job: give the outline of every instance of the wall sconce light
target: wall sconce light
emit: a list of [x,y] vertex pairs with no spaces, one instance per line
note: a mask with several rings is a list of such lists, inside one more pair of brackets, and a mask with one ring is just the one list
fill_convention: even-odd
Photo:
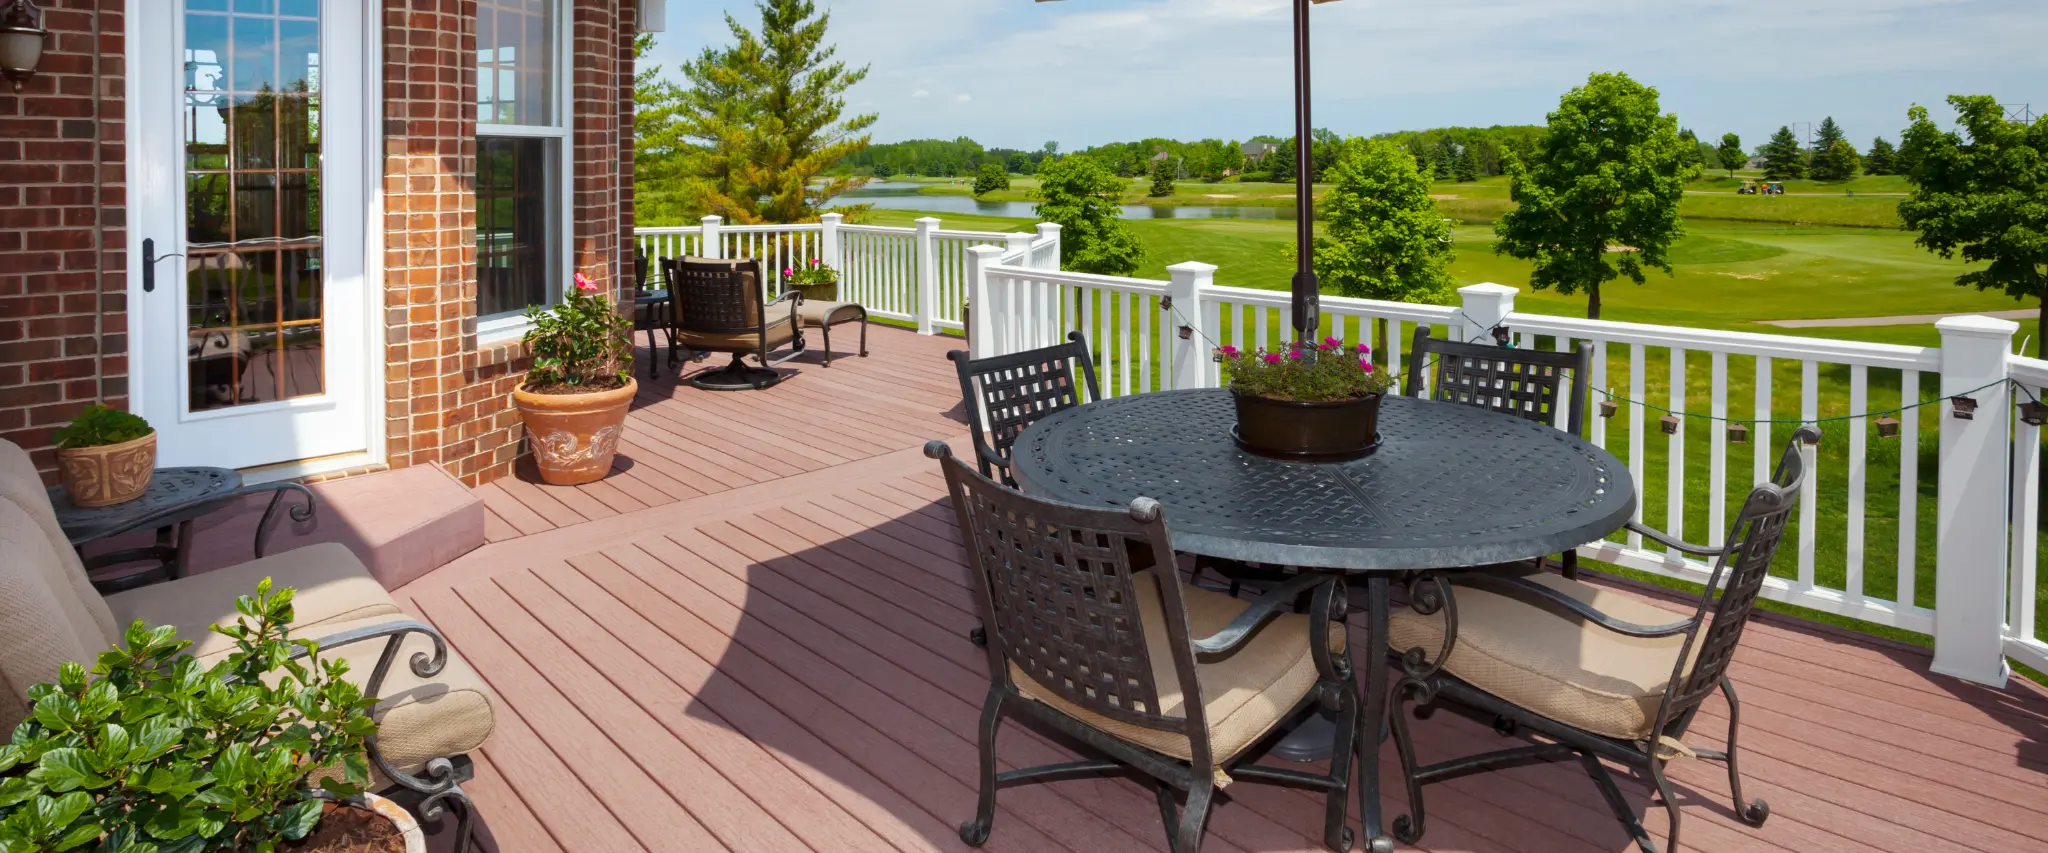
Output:
[[47,32],[43,22],[44,11],[31,0],[11,0],[0,14],[0,74],[8,78],[16,92],[21,91],[24,83],[35,74],[42,55]]

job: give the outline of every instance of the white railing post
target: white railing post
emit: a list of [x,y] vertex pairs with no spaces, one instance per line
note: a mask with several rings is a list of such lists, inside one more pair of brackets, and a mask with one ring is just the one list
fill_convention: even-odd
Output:
[[722,217],[715,215],[707,215],[702,218],[701,239],[700,249],[704,258],[723,258],[722,239],[720,232]]
[[1514,310],[1517,288],[1493,283],[1481,283],[1458,288],[1462,303],[1461,326],[1455,327],[1462,342],[1489,343],[1491,330],[1502,323]]
[[918,335],[934,335],[937,331],[934,321],[937,317],[938,289],[938,276],[935,235],[942,221],[934,217],[925,217],[916,220],[915,242],[916,248],[916,286],[914,316]]
[[1174,335],[1170,348],[1172,355],[1170,388],[1183,389],[1208,387],[1212,355],[1208,342],[1210,335],[1201,306],[1205,291],[1213,285],[1216,265],[1190,261],[1167,267],[1170,276],[1169,293],[1172,309],[1167,315],[1165,334]]
[[2008,378],[2008,356],[2018,324],[1982,315],[1944,318],[1935,324],[1942,337],[1941,395],[1945,398],[1966,396],[1976,401],[1970,420],[1955,418],[1955,403],[1948,399],[1938,405],[1941,419],[1938,485],[1934,672],[2001,687],[2010,675],[2003,649],[2009,539],[2007,509],[2011,413],[2010,395],[2005,387],[1984,387]]
[[1040,268],[1057,270],[1061,268],[1060,258],[1062,225],[1055,223],[1039,223],[1036,227],[1038,238],[1037,242],[1041,246],[1050,245],[1049,253],[1050,262],[1046,264],[1039,264]]
[[1002,247],[984,245],[967,248],[968,320],[968,347],[971,358],[984,358],[998,353],[993,331],[998,310],[987,270],[996,264],[1004,251]]
[[821,262],[844,275],[844,268],[839,229],[843,222],[843,214],[835,213],[825,213],[820,218],[821,236],[819,246],[819,257]]

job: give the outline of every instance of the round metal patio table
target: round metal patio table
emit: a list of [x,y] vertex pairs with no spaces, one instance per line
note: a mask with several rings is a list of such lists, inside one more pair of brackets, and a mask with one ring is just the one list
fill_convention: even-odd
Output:
[[[1633,485],[1624,464],[1602,448],[1549,426],[1475,407],[1390,396],[1381,404],[1378,451],[1350,461],[1323,463],[1278,460],[1244,451],[1230,438],[1236,415],[1230,394],[1221,389],[1194,389],[1102,400],[1052,415],[1026,429],[1012,449],[1012,473],[1024,492],[1082,505],[1122,508],[1141,495],[1161,502],[1175,550],[1198,555],[1346,573],[1366,586],[1368,650],[1385,647],[1389,580],[1395,573],[1477,567],[1556,554],[1620,530],[1636,509]],[[1379,736],[1360,736],[1360,805],[1368,851],[1385,837],[1379,811]],[[1365,720],[1380,720],[1387,713],[1388,656],[1368,653],[1363,672]]]

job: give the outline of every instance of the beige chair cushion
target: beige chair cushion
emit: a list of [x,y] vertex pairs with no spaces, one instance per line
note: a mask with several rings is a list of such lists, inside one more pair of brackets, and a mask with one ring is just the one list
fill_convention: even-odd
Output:
[[[379,723],[378,744],[386,759],[403,772],[418,773],[430,759],[466,754],[484,743],[494,729],[493,699],[481,677],[451,649],[444,669],[429,680],[413,674],[409,663],[414,653],[432,654],[432,642],[420,634],[411,634],[406,637],[380,691],[380,700],[371,713]],[[369,678],[387,641],[377,638],[321,651],[322,659],[342,658],[350,664],[349,679],[360,684]],[[326,623],[319,631],[294,634],[309,639],[410,617],[402,615]],[[199,658],[209,666],[231,652],[232,648],[222,648]],[[385,787],[381,778],[375,787]]]
[[[1197,655],[1197,678],[1201,686],[1214,759],[1219,765],[1232,759],[1273,730],[1317,683],[1319,676],[1309,644],[1309,618],[1301,614],[1283,613],[1266,622],[1250,639],[1226,656]],[[1012,663],[1009,674],[1021,693],[1096,729],[1145,748],[1185,760],[1192,760],[1191,744],[1182,733],[1147,728],[1117,721],[1071,703],[1032,679]],[[1183,716],[1185,703],[1170,648],[1158,584],[1149,572],[1134,575],[1140,617],[1163,715]],[[1246,609],[1250,602],[1185,584],[1183,590],[1191,640],[1213,635]],[[1346,641],[1343,624],[1330,624],[1327,640],[1335,651],[1343,649]]]
[[829,323],[851,322],[862,318],[864,309],[856,303],[840,301],[812,300],[806,299],[798,308],[798,314],[801,325],[808,328],[824,327]]
[[[678,342],[690,349],[721,352],[745,351],[750,352],[760,348],[761,335],[751,332],[712,333],[684,331],[678,335]],[[789,305],[770,306],[771,322],[766,328],[767,349],[771,351],[791,343],[795,337],[796,327],[789,314]]]
[[104,605],[98,592],[92,588],[82,562],[58,524],[45,487],[28,454],[15,444],[0,439],[0,500],[11,502],[25,513],[43,533],[62,571],[57,575],[63,579],[62,587],[69,590],[63,610],[67,618],[83,618],[89,620],[99,632],[111,638],[118,636],[120,627]]
[[[101,605],[98,618],[88,613],[87,601],[78,598],[70,577],[78,574],[59,558],[41,525],[12,500],[0,500],[0,743],[6,743],[27,712],[26,692],[34,684],[57,681],[60,666],[67,661],[89,664],[114,645],[114,638],[100,629],[105,608]],[[89,603],[99,604],[97,595]]]
[[208,630],[214,624],[233,625],[240,616],[233,607],[236,597],[252,594],[261,578],[271,577],[276,587],[294,587],[295,618],[291,626],[294,636],[313,638],[332,632],[331,624],[370,618],[409,618],[348,548],[336,543],[321,543],[223,569],[111,595],[105,601],[123,626],[138,618],[151,625],[172,625],[181,638],[195,642],[189,653],[201,658],[232,648],[232,640]]
[[[1526,602],[1477,588],[1456,586],[1459,634],[1446,670],[1471,685],[1535,713],[1598,734],[1630,741],[1649,737],[1685,636],[1638,638],[1625,636]],[[1585,602],[1615,618],[1643,625],[1665,625],[1687,618],[1636,598],[1600,589],[1553,574],[1540,573],[1527,578]],[[1434,657],[1442,642],[1444,617],[1403,611],[1392,615],[1389,640],[1396,651],[1419,647]]]

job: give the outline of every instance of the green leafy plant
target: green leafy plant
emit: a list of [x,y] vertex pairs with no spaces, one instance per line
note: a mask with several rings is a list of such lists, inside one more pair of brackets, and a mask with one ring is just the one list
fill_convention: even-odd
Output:
[[575,278],[575,286],[564,301],[550,308],[528,307],[525,317],[531,324],[523,339],[534,355],[526,385],[528,389],[560,393],[586,393],[620,388],[630,380],[631,324],[598,289],[597,283],[579,272]]
[[817,259],[812,259],[807,265],[799,267],[787,267],[782,270],[784,284],[802,287],[835,284],[839,282],[839,272]]
[[1394,385],[1394,378],[1371,363],[1371,347],[1363,343],[1347,349],[1341,340],[1332,337],[1312,346],[1296,341],[1279,348],[1245,351],[1226,345],[1217,350],[1227,376],[1227,387],[1234,393],[1279,400],[1302,402],[1333,402],[1384,393]]
[[[370,781],[365,742],[377,729],[368,712],[375,701],[346,679],[347,661],[322,658],[317,642],[290,637],[293,589],[275,591],[266,577],[252,595],[237,598],[238,624],[212,629],[234,640],[234,650],[209,667],[185,653],[191,642],[177,639],[175,628],[131,624],[120,647],[100,654],[90,670],[78,663],[63,664],[57,684],[38,684],[27,690],[33,711],[0,749],[0,852],[53,853],[88,849],[102,853],[208,853],[212,851],[274,851],[282,841],[303,839],[320,820],[323,802],[317,791],[341,797],[358,795]],[[339,768],[339,779],[328,773],[316,785],[311,779],[329,768]]]
[[59,447],[74,449],[106,446],[134,440],[151,434],[154,430],[143,417],[95,403],[76,415],[68,426],[57,429],[53,435]]

